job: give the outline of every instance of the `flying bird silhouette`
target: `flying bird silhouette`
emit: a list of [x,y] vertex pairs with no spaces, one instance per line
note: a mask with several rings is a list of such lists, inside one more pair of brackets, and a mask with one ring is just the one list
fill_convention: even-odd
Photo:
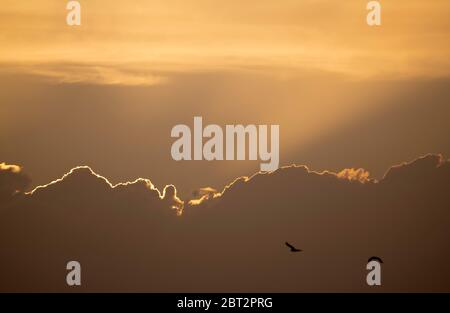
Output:
[[298,249],[293,246],[287,242],[285,242],[285,245],[290,248],[290,251],[293,252],[300,252],[303,250],[299,249]]

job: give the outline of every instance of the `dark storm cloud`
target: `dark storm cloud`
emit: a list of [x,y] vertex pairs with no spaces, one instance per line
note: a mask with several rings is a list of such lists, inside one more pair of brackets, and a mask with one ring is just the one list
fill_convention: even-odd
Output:
[[[344,171],[345,175],[328,172],[313,172],[303,165],[282,168],[272,173],[257,174],[249,178],[239,178],[225,188],[221,194],[215,193],[195,205],[186,205],[181,215],[171,207],[180,203],[174,186],[167,186],[162,194],[146,179],[112,186],[107,179],[94,173],[87,167],[77,168],[59,180],[38,189],[16,203],[12,210],[5,210],[0,221],[0,257],[2,261],[0,291],[71,291],[65,284],[65,264],[69,259],[81,262],[84,283],[79,290],[104,291],[373,291],[365,282],[367,259],[375,254],[384,261],[381,291],[450,291],[450,250],[448,245],[450,217],[450,162],[437,155],[428,155],[412,162],[391,168],[381,181],[369,180],[364,171]],[[285,250],[284,241],[294,242],[302,248],[302,254],[294,257]]]

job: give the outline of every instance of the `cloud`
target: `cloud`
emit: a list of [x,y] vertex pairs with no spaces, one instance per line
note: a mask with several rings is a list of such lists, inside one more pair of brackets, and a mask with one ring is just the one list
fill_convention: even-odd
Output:
[[361,182],[365,182],[369,180],[370,173],[367,171],[361,168],[357,169],[351,168],[347,169],[345,169],[337,173],[337,177],[344,179],[353,180],[357,180]]
[[7,164],[3,162],[4,163],[0,163],[0,204],[9,200],[15,195],[24,192],[31,182],[31,180],[26,174],[22,172],[22,168],[20,166]]
[[[272,67],[297,70],[316,69],[343,73],[360,77],[383,75],[392,77],[429,76],[433,77],[448,76],[449,64],[447,56],[449,52],[447,41],[449,30],[446,16],[441,13],[449,10],[448,1],[424,1],[416,0],[391,2],[383,5],[383,25],[376,29],[367,26],[365,19],[365,4],[358,1],[334,2],[326,1],[286,1],[281,4],[270,1],[229,1],[221,3],[219,7],[205,1],[190,1],[174,3],[169,7],[165,1],[109,4],[108,9],[98,3],[83,4],[89,12],[89,18],[82,18],[82,25],[77,28],[71,28],[63,24],[60,18],[61,13],[55,7],[54,1],[48,0],[22,7],[11,0],[2,5],[0,28],[4,30],[0,43],[3,48],[0,52],[0,61],[34,65],[53,61],[95,65],[103,62],[127,64],[133,62],[166,69],[175,67],[184,71],[224,68]],[[92,79],[91,74],[82,71],[75,79]],[[118,80],[140,82],[140,77]],[[65,77],[70,80],[75,77]]]
[[[450,162],[439,155],[429,155],[391,168],[382,180],[369,180],[364,170],[346,170],[340,173],[311,171],[305,166],[288,166],[271,173],[258,173],[250,177],[240,177],[218,193],[212,188],[200,188],[198,195],[208,196],[194,206],[177,198],[175,186],[166,186],[161,194],[148,179],[114,185],[87,167],[77,167],[61,178],[22,197],[8,210],[4,210],[0,224],[1,291],[71,291],[64,283],[65,261],[76,260],[82,264],[84,284],[78,290],[87,291],[209,292],[216,291],[240,292],[359,291],[450,291],[449,206]],[[374,255],[383,259],[382,286],[376,290],[367,286],[365,280],[367,259]],[[291,255],[284,245],[286,240],[304,251],[299,255]]]
[[107,64],[101,65],[85,64],[81,63],[79,64],[30,64],[26,66],[22,65],[11,65],[3,67],[3,72],[30,74],[42,77],[51,82],[71,84],[113,85],[132,86],[150,86],[164,84],[168,82],[168,78],[159,74],[152,73],[151,69],[132,66],[124,66]]
[[215,197],[218,197],[222,194],[215,189],[211,187],[204,187],[197,190],[195,190],[191,195],[195,198],[190,200],[189,200],[188,204],[191,205],[198,205],[205,201]]
[[0,163],[0,171],[8,171],[14,173],[19,173],[21,171],[21,167],[17,165],[10,165],[3,162],[4,163]]
[[219,192],[215,189],[211,187],[202,187],[204,188],[199,188],[199,189],[194,191],[193,194],[194,197],[202,196],[206,195],[215,194]]
[[383,179],[388,181],[405,180],[410,180],[415,181],[429,177],[433,177],[439,172],[448,172],[449,161],[443,158],[443,156],[441,155],[428,154],[428,155],[419,158],[410,162],[406,162],[396,166],[390,168],[385,175]]
[[177,191],[175,186],[171,185],[167,185],[164,189],[162,199],[169,201],[171,208],[177,210],[177,215],[181,215],[183,211],[184,203],[177,195]]
[[308,167],[303,165],[295,165],[285,166],[274,172],[258,172],[249,177],[245,176],[236,179],[225,187],[222,192],[219,192],[213,188],[210,187],[202,188],[194,192],[194,197],[202,196],[198,199],[189,200],[189,205],[193,206],[207,203],[210,204],[219,198],[225,193],[230,190],[233,190],[237,188],[246,188],[242,186],[253,179],[258,179],[259,176],[272,175],[281,171],[298,170],[303,171],[309,174],[325,176],[330,176],[350,181],[357,181],[361,183],[374,182],[376,180],[369,178],[370,174],[369,172],[361,168],[357,169],[351,168],[344,169],[337,173],[326,170],[321,172],[311,171]]
[[178,198],[175,186],[171,185],[165,186],[162,193],[149,180],[142,177],[130,182],[123,182],[113,185],[107,178],[96,173],[88,166],[79,166],[72,169],[61,177],[47,184],[35,187],[32,191],[27,193],[31,196],[46,199],[51,202],[53,197],[62,198],[83,196],[87,201],[89,196],[99,196],[103,194],[105,198],[109,197],[114,198],[115,194],[127,197],[145,198],[151,195],[154,201],[161,200],[161,203],[167,203],[167,207],[176,210],[178,214],[181,214],[183,207],[183,202]]

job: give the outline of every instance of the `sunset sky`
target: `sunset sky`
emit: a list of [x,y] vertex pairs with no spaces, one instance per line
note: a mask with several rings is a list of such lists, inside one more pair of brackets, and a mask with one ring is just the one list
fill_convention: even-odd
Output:
[[[132,85],[155,84],[164,81],[161,71],[187,72],[198,71],[259,69],[265,73],[294,74],[307,69],[328,71],[361,77],[406,78],[419,76],[434,77],[447,76],[449,68],[449,20],[450,4],[444,0],[428,2],[413,0],[386,1],[382,3],[382,27],[365,27],[366,0],[348,1],[284,1],[282,5],[270,0],[230,1],[131,1],[124,3],[97,0],[80,1],[82,10],[82,27],[65,26],[65,2],[52,0],[34,1],[2,1],[0,23],[2,31],[0,60],[8,66],[23,66],[22,71],[51,77],[58,81]],[[75,74],[69,65],[80,67]]]
[[[66,0],[0,0],[0,292],[244,292],[450,292],[450,139],[450,0],[381,0],[381,26],[367,25],[367,0],[81,0],[81,26],[68,26]],[[194,117],[202,117],[203,126],[214,124],[223,131],[226,125],[250,125],[279,126],[279,169],[261,172],[262,156],[256,160],[174,161],[171,149],[176,139],[170,135],[174,127],[183,123],[194,133]],[[374,286],[367,280],[372,258],[382,260],[382,284]],[[82,286],[69,284],[68,260],[79,262],[82,267]],[[292,252],[289,245],[303,251]]]
[[0,7],[0,161],[22,165],[33,179],[33,186],[55,179],[74,166],[85,164],[108,176],[114,183],[144,176],[159,186],[172,183],[185,195],[200,187],[211,186],[219,189],[236,177],[258,171],[259,162],[174,162],[170,155],[170,128],[179,123],[191,125],[194,116],[201,115],[208,124],[279,124],[281,136],[280,151],[281,165],[307,164],[314,169],[339,170],[346,167],[364,167],[376,178],[381,178],[388,166],[431,152],[449,155],[450,80],[450,2],[446,0],[411,0],[382,1],[382,26],[370,28],[366,23],[366,0],[337,1],[287,0],[282,2],[265,0],[249,1],[137,1],[118,2],[94,0],[81,1],[82,26],[66,26],[66,1],[46,0],[27,1],[3,0]]

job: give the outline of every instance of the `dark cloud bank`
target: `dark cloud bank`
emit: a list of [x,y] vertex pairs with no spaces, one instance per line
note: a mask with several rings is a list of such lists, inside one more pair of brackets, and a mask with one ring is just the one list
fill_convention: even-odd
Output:
[[[304,166],[285,167],[270,174],[257,174],[249,179],[242,178],[227,186],[221,196],[210,189],[197,193],[204,198],[194,205],[185,202],[182,215],[178,214],[182,205],[172,185],[159,192],[148,180],[140,179],[134,182],[113,186],[104,178],[95,174],[87,167],[76,168],[59,180],[28,194],[22,193],[24,186],[12,187],[22,173],[1,167],[0,174],[2,195],[0,199],[0,291],[141,291],[162,292],[209,291],[252,292],[341,291],[450,291],[450,162],[437,155],[429,155],[411,162],[392,167],[381,181],[369,180],[363,171],[345,171],[340,174],[311,172]],[[367,258],[375,255],[383,260],[381,287],[368,287],[365,282]],[[66,287],[66,263],[71,260],[78,260],[82,267],[82,287]],[[283,244],[286,240],[305,251],[297,254],[290,253]]]

